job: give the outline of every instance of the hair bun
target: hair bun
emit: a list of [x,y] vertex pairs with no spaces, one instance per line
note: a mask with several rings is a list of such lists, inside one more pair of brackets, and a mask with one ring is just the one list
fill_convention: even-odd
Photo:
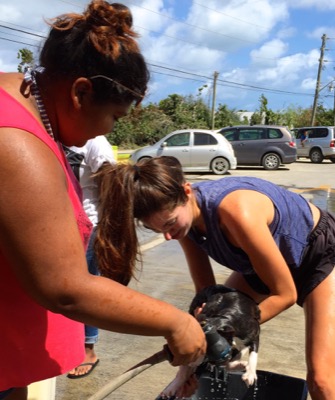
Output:
[[113,3],[111,4],[103,0],[93,0],[88,6],[86,11],[84,13],[85,20],[90,29],[89,36],[97,50],[104,53],[112,51],[113,57],[117,57],[119,53],[118,48],[120,46],[113,45],[113,51],[110,47],[110,43],[120,43],[126,50],[134,52],[139,52],[137,44],[133,39],[139,35],[132,29],[133,19],[130,9],[125,5],[118,3]]

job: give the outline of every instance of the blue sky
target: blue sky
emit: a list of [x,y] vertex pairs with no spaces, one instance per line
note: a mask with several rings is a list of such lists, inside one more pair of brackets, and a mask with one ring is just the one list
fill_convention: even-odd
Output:
[[[213,77],[215,71],[219,73],[216,91],[216,104],[226,104],[230,109],[254,111],[259,107],[259,98],[263,93],[268,100],[268,107],[276,111],[294,107],[309,107],[313,104],[323,33],[327,38],[320,88],[324,88],[320,93],[320,99],[326,108],[334,108],[334,91],[330,91],[335,74],[335,0],[164,0],[121,1],[130,7],[133,13],[135,28],[140,35],[140,45],[151,71],[151,83],[146,101],[156,103],[170,94],[197,95],[201,86],[208,85],[202,92],[202,99],[212,107],[213,93]],[[0,1],[0,71],[15,71],[18,63],[17,53],[20,48],[27,47],[37,55],[40,37],[26,34],[27,32],[42,36],[47,34],[48,28],[43,20],[70,11],[81,12],[88,1],[76,0],[35,0],[28,3],[22,0]]]

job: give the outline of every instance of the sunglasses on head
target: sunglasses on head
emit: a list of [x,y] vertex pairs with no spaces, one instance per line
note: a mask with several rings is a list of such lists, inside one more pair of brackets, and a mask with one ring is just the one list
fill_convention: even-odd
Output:
[[133,90],[118,82],[104,75],[97,75],[87,78],[91,80],[93,79],[97,79],[100,78],[105,79],[113,83],[119,93],[119,94],[123,94],[124,92],[128,92],[134,95],[138,99],[135,104],[136,105],[137,105],[143,100],[144,96],[138,92]]

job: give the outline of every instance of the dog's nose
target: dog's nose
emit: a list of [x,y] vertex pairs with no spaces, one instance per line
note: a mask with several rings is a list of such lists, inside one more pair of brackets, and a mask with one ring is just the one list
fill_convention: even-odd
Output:
[[207,344],[207,357],[209,361],[219,364],[224,362],[229,361],[231,354],[231,347],[227,340],[217,332],[216,328],[209,324],[205,324],[203,327],[206,336]]

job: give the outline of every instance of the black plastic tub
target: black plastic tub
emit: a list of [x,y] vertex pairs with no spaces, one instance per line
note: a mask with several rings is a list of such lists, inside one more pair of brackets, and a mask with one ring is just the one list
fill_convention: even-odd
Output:
[[306,400],[308,393],[307,384],[304,379],[297,378],[261,370],[257,371],[258,380],[256,385],[248,388],[241,378],[242,373],[213,373],[206,371],[200,372],[199,383],[199,387],[196,393],[190,400],[284,400]]

